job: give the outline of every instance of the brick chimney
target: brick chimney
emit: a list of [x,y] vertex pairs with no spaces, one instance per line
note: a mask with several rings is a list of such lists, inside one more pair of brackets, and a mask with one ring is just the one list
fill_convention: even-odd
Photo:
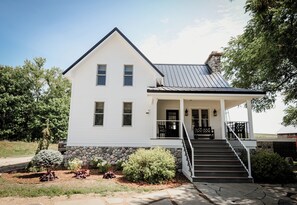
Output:
[[221,71],[221,60],[222,52],[214,51],[213,50],[207,59],[205,63],[206,64],[211,68],[212,72],[216,72],[220,73]]

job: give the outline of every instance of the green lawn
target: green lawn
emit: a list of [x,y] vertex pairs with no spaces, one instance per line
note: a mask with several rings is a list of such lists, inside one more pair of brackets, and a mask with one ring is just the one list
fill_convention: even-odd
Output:
[[0,176],[0,197],[12,197],[16,196],[21,197],[30,197],[49,196],[49,197],[65,195],[82,194],[94,193],[99,194],[103,196],[115,194],[113,193],[118,192],[136,192],[138,193],[151,191],[155,190],[152,188],[135,186],[135,187],[124,185],[119,184],[111,180],[107,180],[99,179],[94,182],[96,183],[83,183],[83,181],[78,180],[77,184],[73,185],[67,184],[62,184],[50,185],[47,183],[37,185],[35,184],[20,184],[7,181]]
[[273,139],[277,138],[277,135],[275,134],[270,134],[260,133],[256,133],[254,134],[256,139]]
[[[34,155],[37,148],[38,143],[37,142],[33,142],[29,143],[30,142],[14,141],[8,141],[4,140],[6,141],[0,141],[0,157],[17,157]],[[58,145],[56,144],[51,144],[50,147],[50,149],[58,150]]]

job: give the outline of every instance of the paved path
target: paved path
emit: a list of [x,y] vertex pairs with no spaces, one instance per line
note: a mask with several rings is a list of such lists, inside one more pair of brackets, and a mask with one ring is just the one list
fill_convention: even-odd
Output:
[[0,158],[0,173],[3,172],[7,172],[11,171],[25,168],[32,158],[32,156],[28,157],[24,157],[8,158]]
[[101,197],[97,195],[92,194],[86,195],[74,195],[69,197],[65,196],[48,198],[49,197],[25,198],[9,197],[0,199],[0,205],[65,205],[142,205],[146,204],[155,205],[197,205],[195,204],[204,205],[209,205],[214,204],[203,198],[203,197],[192,184],[189,184],[178,187],[165,190],[157,191],[145,194],[134,194],[126,195],[128,194],[122,196],[118,194],[114,196],[106,197]]
[[215,204],[225,205],[238,204],[242,204],[261,205],[265,204],[270,205],[278,205],[276,204],[288,205],[297,204],[297,194],[296,187],[283,187],[279,185],[263,185],[248,183],[203,183],[194,183],[198,190],[199,190],[208,198]]

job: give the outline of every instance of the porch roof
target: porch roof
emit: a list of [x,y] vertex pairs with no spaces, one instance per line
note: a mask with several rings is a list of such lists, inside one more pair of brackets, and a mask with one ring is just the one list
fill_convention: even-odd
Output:
[[160,87],[149,87],[147,90],[148,93],[196,93],[215,94],[241,94],[264,95],[265,93],[264,91],[254,90],[253,90],[238,88],[227,87],[223,88],[213,88],[215,87],[209,88],[199,88],[179,87],[170,87],[162,86]]

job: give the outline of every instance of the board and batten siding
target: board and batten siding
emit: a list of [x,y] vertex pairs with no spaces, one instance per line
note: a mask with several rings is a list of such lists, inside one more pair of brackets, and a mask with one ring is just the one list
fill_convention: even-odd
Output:
[[[150,108],[152,100],[147,95],[147,86],[156,86],[156,80],[160,75],[116,32],[109,37],[78,64],[67,73],[72,83],[72,90],[68,136],[67,146],[74,146],[150,146],[150,140],[153,136],[152,130],[152,113],[145,114]],[[103,126],[94,126],[94,116],[95,102],[104,102],[104,121]],[[123,102],[132,102],[132,126],[122,126]],[[96,83],[97,64],[106,64],[106,86],[97,86]],[[124,65],[133,65],[133,86],[124,86]]]

